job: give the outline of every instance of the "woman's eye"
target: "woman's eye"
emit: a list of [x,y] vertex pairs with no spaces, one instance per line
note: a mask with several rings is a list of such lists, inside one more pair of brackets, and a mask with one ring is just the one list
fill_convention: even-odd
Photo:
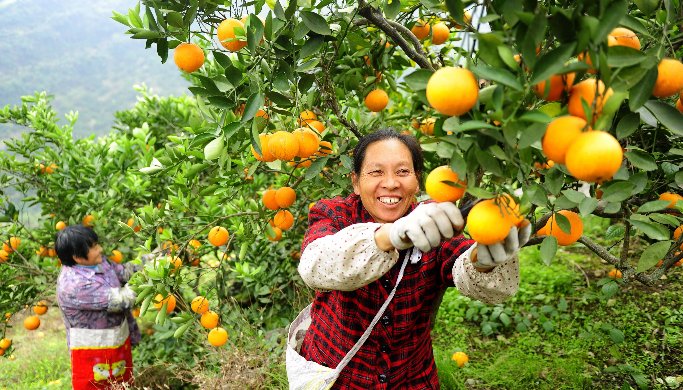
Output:
[[382,176],[382,171],[380,170],[376,170],[368,172],[368,176],[369,175],[373,177],[377,177]]
[[402,169],[396,172],[397,176],[404,177],[409,176],[411,174],[410,170],[406,169]]

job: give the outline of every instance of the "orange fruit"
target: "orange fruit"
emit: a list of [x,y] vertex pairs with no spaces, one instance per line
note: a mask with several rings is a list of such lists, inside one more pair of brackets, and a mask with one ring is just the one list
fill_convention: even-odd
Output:
[[32,311],[36,314],[38,315],[42,315],[46,313],[48,311],[48,307],[47,302],[40,300],[37,304],[32,307]]
[[572,143],[583,131],[587,127],[587,123],[584,119],[574,116],[562,116],[556,118],[549,123],[542,140],[542,149],[545,155],[550,159],[559,163],[564,164],[567,150]]
[[583,232],[583,224],[579,215],[574,212],[567,210],[560,210],[558,213],[564,216],[569,220],[570,226],[570,232],[564,232],[556,221],[555,214],[553,214],[544,227],[546,235],[551,235],[557,238],[558,244],[562,246],[566,246],[575,243],[581,236]]
[[183,263],[181,258],[177,257],[172,257],[170,260],[170,264],[173,265],[173,270],[172,268],[171,273],[177,272],[179,270]]
[[182,70],[188,73],[194,72],[204,64],[205,58],[204,52],[198,45],[191,43],[183,42],[175,48],[173,57],[176,65]]
[[310,120],[312,121],[308,121],[307,126],[310,128],[315,129],[318,133],[322,133],[325,129],[326,128],[324,124],[321,122],[317,120]]
[[139,318],[141,310],[139,307],[136,307],[131,310],[131,314],[132,314],[134,318]]
[[7,244],[3,244],[3,249],[9,253],[10,253],[18,249],[21,243],[21,239],[17,237],[13,236],[12,238],[11,236]]
[[141,226],[135,225],[134,220],[133,218],[129,218],[126,224],[134,230],[134,232],[138,232],[141,230]]
[[187,244],[195,249],[197,249],[201,246],[201,242],[200,241],[195,239],[191,239]]
[[621,166],[623,158],[623,150],[616,138],[609,133],[597,130],[582,133],[576,137],[567,150],[565,158],[565,163],[568,170],[575,178],[583,181],[599,183],[611,179]]
[[596,119],[602,112],[604,105],[613,94],[613,90],[610,88],[606,90],[603,81],[592,78],[589,78],[574,85],[571,90],[568,105],[568,110],[570,114],[587,120],[587,114],[584,110],[582,103],[583,100],[591,108],[593,115],[592,120]]
[[670,202],[667,208],[674,208],[677,202],[679,201],[683,201],[683,196],[680,195],[675,193],[669,192],[665,192],[659,195],[659,200],[665,200]]
[[9,253],[3,249],[1,250],[0,251],[0,262],[4,262],[8,260],[9,256]]
[[683,64],[679,60],[668,58],[663,58],[658,65],[658,75],[652,93],[653,96],[660,98],[664,98],[672,96],[680,92],[683,88]]
[[252,153],[256,159],[260,161],[271,162],[277,159],[273,156],[268,147],[271,135],[267,134],[260,134],[259,136],[260,148],[263,155],[258,154],[255,149],[251,146]]
[[208,329],[212,329],[218,326],[219,320],[219,315],[215,312],[211,310],[206,310],[202,315],[200,319],[200,322],[203,327]]
[[279,210],[275,215],[272,221],[272,225],[281,229],[285,231],[289,229],[293,226],[294,220],[293,216],[291,212],[287,210]]
[[218,247],[224,245],[228,242],[229,238],[229,234],[227,230],[223,227],[219,226],[214,226],[210,231],[208,235],[208,241],[213,245]]
[[68,225],[63,221],[58,221],[55,226],[56,230],[58,230],[58,231],[63,229]]
[[117,263],[121,263],[123,261],[123,257],[122,253],[118,250],[112,250],[112,253],[109,259]]
[[208,340],[211,345],[216,346],[222,346],[227,342],[228,338],[228,334],[226,330],[220,327],[216,327],[209,332],[208,336]]
[[683,100],[682,102],[681,97],[680,95],[675,104],[675,105],[679,112],[683,113]]
[[280,241],[282,238],[282,231],[283,230],[278,227],[271,227],[273,231],[272,235],[267,232],[269,231],[266,231],[266,236],[268,240],[273,241]]
[[235,39],[236,35],[235,28],[240,28],[244,31],[244,24],[238,20],[230,18],[221,22],[218,27],[217,32],[218,39],[222,46],[228,50],[233,52],[238,51],[243,48],[247,45],[247,41],[243,41]]
[[[299,128],[292,133],[297,137],[299,146],[298,149],[297,156],[301,158],[307,158],[315,154],[319,147],[319,137],[313,130],[306,128]],[[308,124],[312,126],[314,122],[321,123],[317,121],[314,121]]]
[[504,240],[507,236],[512,226],[511,219],[503,213],[501,207],[495,203],[494,199],[487,199],[476,204],[471,210],[467,218],[466,226],[472,239],[483,245],[490,245]]
[[494,203],[498,205],[502,212],[505,218],[509,221],[511,225],[520,226],[525,219],[525,216],[520,212],[520,207],[512,196],[508,194],[503,194],[495,199]]
[[285,131],[278,131],[271,135],[268,141],[268,149],[272,155],[277,159],[285,161],[289,161],[295,158],[299,151],[299,145],[298,138],[292,133]]
[[[467,181],[459,180],[458,176],[449,166],[445,165],[436,168],[429,173],[425,182],[425,190],[430,197],[437,202],[453,202],[461,198],[466,190]],[[455,185],[443,182],[443,181],[455,183]]]
[[618,27],[613,29],[610,33],[608,37],[608,46],[625,46],[633,48],[637,50],[641,50],[641,45],[639,39],[635,33],[631,30],[626,28]]
[[306,168],[310,167],[314,158],[314,157],[301,161],[292,161],[288,162],[288,164],[296,169],[299,168]]
[[264,191],[262,198],[263,203],[266,208],[272,210],[277,210],[279,207],[277,202],[276,195],[277,191],[272,189],[267,189],[269,190]]
[[56,164],[52,163],[44,168],[44,173],[48,174],[52,174],[58,167]]
[[265,110],[261,109],[260,109],[255,113],[255,117],[260,117],[266,119],[266,120],[269,119],[269,115],[268,114]]
[[425,118],[419,126],[419,129],[423,135],[433,135],[434,133],[434,128],[436,120],[436,118],[431,117],[429,118]]
[[191,302],[191,310],[195,313],[202,314],[208,311],[209,309],[209,301],[205,298],[202,296],[196,296]]
[[422,20],[417,20],[411,29],[411,32],[420,40],[422,40],[429,36],[430,30],[430,25]]
[[277,204],[281,208],[288,208],[293,205],[296,199],[296,194],[295,190],[290,187],[282,187],[277,190],[275,195]]
[[573,84],[575,77],[575,73],[569,73],[567,74],[555,75],[551,76],[549,80],[543,81],[534,86],[534,91],[537,96],[546,100],[547,101],[558,101],[562,99],[563,93],[569,93]]
[[321,140],[319,144],[319,148],[317,153],[315,155],[322,156],[328,155],[333,153],[333,147],[330,141],[323,141]]
[[[675,230],[673,234],[673,239],[677,241],[683,233],[683,225],[682,225],[675,229]],[[681,244],[681,249],[683,249],[683,244]]]
[[449,38],[450,34],[450,30],[448,26],[443,22],[438,22],[432,26],[432,36],[431,40],[433,44],[438,45],[445,43]]
[[468,355],[463,352],[456,352],[452,355],[451,359],[457,363],[458,367],[463,367],[469,360],[469,359]]
[[11,339],[3,338],[4,339],[0,340],[0,349],[5,350],[9,349],[12,343]]
[[389,96],[384,90],[380,89],[375,89],[366,96],[364,101],[365,105],[369,110],[374,112],[378,112],[384,109],[388,105],[389,101]]
[[37,315],[33,315],[26,318],[25,319],[23,323],[25,329],[29,330],[33,330],[37,329],[40,325],[41,323],[40,319]]
[[95,221],[95,217],[93,215],[89,214],[82,219],[82,224],[86,227],[92,227]]
[[448,67],[443,67],[436,71],[429,79],[426,89],[426,94],[429,104],[440,113],[449,116],[459,116],[469,111],[476,103],[478,98],[479,88],[476,78],[472,72],[464,68]]
[[313,111],[309,110],[305,110],[300,113],[298,122],[300,126],[306,125],[307,124],[315,120],[317,120],[317,116]]
[[166,312],[170,314],[175,308],[176,304],[176,299],[174,295],[170,293],[165,299],[161,294],[157,294],[153,301],[153,305],[157,310],[161,310],[165,302],[167,305]]
[[623,276],[621,271],[615,268],[612,268],[608,273],[608,277],[612,279],[621,279]]

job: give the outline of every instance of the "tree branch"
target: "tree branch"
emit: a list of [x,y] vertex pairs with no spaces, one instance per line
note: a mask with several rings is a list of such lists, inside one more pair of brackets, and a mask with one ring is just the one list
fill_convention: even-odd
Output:
[[[429,62],[421,44],[407,28],[397,23],[389,21],[383,17],[380,11],[370,5],[364,0],[359,0],[358,13],[376,26],[392,39],[392,41],[403,49],[405,54],[422,68],[431,70],[435,70],[434,66]],[[398,31],[410,37],[414,47],[411,47],[404,37]]]

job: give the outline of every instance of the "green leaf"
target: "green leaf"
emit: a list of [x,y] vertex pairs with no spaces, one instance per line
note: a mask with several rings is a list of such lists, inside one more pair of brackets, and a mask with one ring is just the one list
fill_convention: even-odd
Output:
[[471,70],[478,76],[484,79],[497,82],[519,91],[523,91],[523,88],[519,81],[514,74],[506,70],[501,68],[497,68],[483,64],[474,65]]
[[425,90],[428,82],[430,78],[434,72],[424,69],[418,69],[411,73],[404,78],[404,80],[408,87],[415,91]]
[[560,191],[564,183],[564,175],[558,168],[552,168],[546,172],[544,186],[548,191],[551,195],[557,195]]
[[539,58],[534,68],[534,72],[530,82],[533,85],[540,83],[540,82],[548,79],[553,75],[561,72],[566,61],[573,55],[576,45],[577,44],[573,43],[564,44],[550,51]]
[[540,246],[541,259],[545,264],[549,266],[551,264],[552,260],[556,253],[558,248],[558,243],[556,237],[552,236],[547,236],[542,242]]
[[637,213],[642,213],[640,214],[651,212],[662,210],[667,208],[669,201],[663,200],[654,200],[656,201],[651,201],[646,203],[642,205],[637,209]]
[[174,27],[181,28],[183,27],[183,18],[181,14],[178,12],[172,11],[167,14],[165,18],[168,24]]
[[617,224],[619,225],[610,225],[607,229],[605,233],[605,239],[611,240],[623,238],[625,233],[625,227],[621,224]]
[[264,99],[263,95],[259,92],[258,92],[251,95],[248,99],[245,105],[245,109],[241,120],[243,123],[252,119],[255,115],[257,111],[263,107],[264,103]]
[[312,31],[318,34],[323,35],[331,35],[331,31],[328,25],[326,20],[321,16],[315,13],[308,11],[301,11],[300,14],[305,25]]
[[497,159],[488,151],[483,150],[479,148],[475,148],[475,154],[476,158],[482,168],[486,171],[492,173],[497,176],[502,176],[503,172],[498,159]]
[[683,188],[683,171],[679,171],[679,172],[675,174],[674,178],[677,185],[681,188]]
[[650,238],[654,240],[667,240],[670,238],[670,234],[669,229],[665,226],[658,223],[652,222],[646,222],[635,220],[632,216],[629,220],[634,227],[642,232]]
[[634,184],[627,181],[613,181],[602,186],[603,194],[602,199],[608,202],[620,202],[630,197],[635,186]]
[[612,280],[610,280],[610,281],[604,284],[601,289],[602,294],[607,298],[609,298],[615,295],[619,290],[619,286],[617,282]]
[[461,24],[464,24],[464,19],[463,21],[464,13],[464,6],[462,0],[446,0],[445,3],[446,7],[452,18]]
[[643,52],[627,46],[612,46],[608,48],[608,66],[613,68],[620,67],[627,67],[641,63],[649,57]]
[[130,27],[131,25],[129,22],[128,17],[122,14],[115,11],[113,11],[112,19],[122,24]]
[[673,227],[678,228],[681,223],[675,216],[665,213],[652,213],[654,214],[649,214],[648,217],[652,220],[663,224],[667,224]]
[[645,74],[634,86],[629,89],[629,107],[631,111],[635,111],[641,108],[650,97],[656,81],[658,73],[656,66],[652,66]]
[[324,42],[324,37],[317,35],[308,39],[303,46],[300,51],[299,56],[300,60],[319,52]]
[[600,17],[600,22],[597,27],[597,28],[592,37],[592,39],[595,44],[599,44],[606,40],[607,36],[619,23],[622,18],[627,15],[628,8],[626,2],[617,0],[611,3],[608,8],[604,11]]
[[533,110],[525,113],[518,118],[521,121],[541,123],[546,124],[550,122],[553,118],[541,111],[537,110]]
[[571,189],[567,189],[562,191],[562,195],[563,194],[571,201],[578,205],[578,204],[586,198],[586,196],[584,193]]
[[523,131],[520,137],[518,144],[518,148],[521,149],[527,148],[536,142],[541,140],[546,131],[546,124],[540,123],[535,123]]
[[457,124],[459,125],[455,128],[454,132],[459,131],[478,130],[485,129],[498,129],[497,127],[486,122],[476,120],[467,121]]
[[400,0],[386,0],[384,3],[383,7],[385,16],[387,19],[392,20],[396,18],[396,17],[399,13],[401,8],[401,4]]
[[655,243],[646,247],[641,256],[638,262],[636,270],[637,274],[648,270],[655,266],[659,261],[663,259],[669,250],[672,243],[673,242],[668,240]]
[[133,9],[129,9],[128,15],[128,19],[131,25],[138,28],[138,29],[142,29],[143,25],[142,21],[138,14],[139,10]]
[[137,28],[133,28],[128,31],[132,33],[132,38],[135,39],[155,39],[162,38],[163,36],[162,32],[147,30],[148,29]]
[[583,217],[585,217],[592,213],[597,207],[598,205],[598,200],[594,198],[589,197],[585,197],[580,203],[578,207],[579,210],[579,214]]
[[670,105],[660,101],[654,100],[648,100],[643,107],[650,111],[661,124],[676,134],[683,136],[683,115],[675,108]]
[[313,178],[319,174],[325,166],[328,160],[329,160],[329,156],[324,158],[316,159],[306,171],[304,177],[305,180],[309,180]]
[[625,156],[635,167],[645,171],[652,171],[657,169],[657,165],[654,157],[650,154],[641,150],[635,149],[631,149],[624,154]]
[[479,199],[489,199],[494,197],[494,194],[488,191],[483,188],[475,187],[468,187],[466,191],[468,193]]
[[640,124],[640,115],[637,113],[630,113],[622,117],[616,127],[616,134],[618,139],[623,139],[629,136],[635,132],[638,128]]

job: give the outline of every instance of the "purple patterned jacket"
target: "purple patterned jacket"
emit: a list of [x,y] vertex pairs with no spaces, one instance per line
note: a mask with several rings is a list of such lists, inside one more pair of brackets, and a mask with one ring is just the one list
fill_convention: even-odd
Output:
[[67,345],[70,345],[70,328],[103,329],[118,327],[126,319],[128,323],[132,345],[138,345],[140,338],[140,333],[135,319],[130,310],[134,304],[134,300],[124,296],[131,293],[123,287],[135,271],[135,265],[128,263],[123,265],[112,262],[104,254],[102,263],[93,268],[80,266],[63,266],[60,273],[57,284],[57,297],[66,328],[67,338]]

